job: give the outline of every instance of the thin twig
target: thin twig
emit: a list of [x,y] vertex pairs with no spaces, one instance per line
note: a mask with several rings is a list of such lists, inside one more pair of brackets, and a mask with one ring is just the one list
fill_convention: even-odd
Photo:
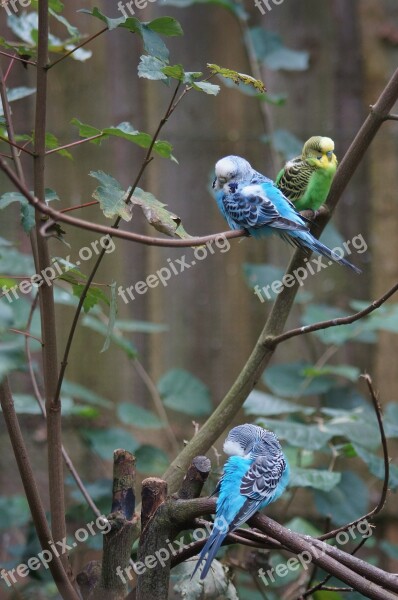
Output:
[[103,33],[108,30],[108,27],[106,27],[101,30],[95,34],[94,34],[72,49],[66,53],[56,60],[47,65],[47,69],[49,70],[50,69],[68,57],[76,51],[86,45],[93,40]]
[[99,138],[103,137],[105,134],[101,133],[102,134],[97,134],[84,139],[73,142],[50,150],[46,151],[46,155],[50,155],[50,154],[58,152],[62,150],[74,147]]
[[0,400],[4,419],[12,445],[15,457],[31,513],[36,532],[43,550],[47,550],[51,559],[48,565],[61,596],[66,600],[78,600],[78,597],[65,572],[59,555],[54,553],[50,545],[53,540],[50,529],[47,522],[45,513],[34,476],[30,461],[30,457],[25,444],[19,424],[18,418],[15,411],[13,400],[7,377],[0,384]]
[[12,59],[20,61],[26,64],[30,64],[36,67],[37,66],[36,63],[27,59],[22,58],[17,55],[13,55],[3,51],[0,51],[0,55],[3,55],[8,57]]
[[27,149],[10,140],[10,139],[1,135],[0,136],[0,140],[5,142],[11,146],[19,150],[20,152],[24,152],[34,157],[35,156],[34,153]]
[[[310,579],[307,590],[301,596],[303,599],[311,595],[315,592],[322,589],[327,589],[325,585],[334,575],[329,574],[319,583],[312,586],[311,585],[314,579],[314,576]],[[356,553],[366,542],[367,538],[362,538],[361,542],[349,553],[352,555],[356,554]],[[315,566],[313,573],[315,573]]]
[[[44,285],[39,288],[40,311],[43,342],[43,375],[47,418],[46,422],[47,430],[47,446],[49,491],[51,522],[51,527],[54,538],[61,540],[65,538],[66,532],[64,481],[62,449],[62,437],[61,402],[55,396],[58,369],[55,308],[54,304],[53,287]],[[34,152],[34,195],[44,203],[45,193],[45,168],[47,101],[47,90],[48,82],[47,71],[48,57],[49,11],[48,0],[40,0],[38,7],[38,34],[37,55]],[[51,262],[47,240],[42,238],[39,233],[41,222],[40,214],[35,211],[39,273],[51,266]],[[73,576],[69,562],[68,553],[63,553],[60,558],[68,577],[73,581]]]
[[[69,455],[64,446],[62,446],[62,454],[65,462],[71,474],[88,505],[96,516],[101,516],[102,514],[96,505],[80,477]],[[25,351],[27,356],[28,368],[34,394],[42,413],[43,419],[47,419],[45,403],[40,391],[34,371],[33,362],[29,341],[29,339],[35,336],[30,336],[25,339]],[[38,300],[38,295],[37,293],[31,306],[26,327],[28,332],[30,329],[34,312],[36,308]]]
[[374,311],[387,301],[392,296],[398,291],[398,282],[382,296],[378,299],[374,301],[364,309],[348,316],[322,321],[314,324],[301,327],[290,330],[280,335],[273,337],[269,337],[264,341],[265,345],[274,347],[287,340],[297,336],[322,330],[341,325],[347,325],[356,322]]
[[172,239],[153,237],[116,229],[66,215],[59,211],[54,210],[48,205],[38,200],[20,180],[15,175],[8,165],[4,160],[0,160],[0,167],[16,187],[37,211],[52,218],[45,225],[41,227],[41,232],[45,234],[47,228],[52,226],[53,222],[63,222],[85,230],[99,233],[110,236],[151,246],[170,247],[191,247],[203,245],[211,241],[218,240],[222,237],[228,239],[242,237],[247,235],[245,230],[231,230],[205,236],[180,239]]
[[28,338],[34,339],[40,343],[40,345],[43,345],[43,341],[39,338],[29,333],[29,332],[13,328],[9,328],[8,331],[22,335],[26,336]]
[[360,522],[371,519],[383,509],[388,494],[389,474],[389,465],[388,448],[382,416],[381,408],[376,394],[373,385],[371,378],[368,374],[362,375],[367,382],[377,419],[382,444],[384,465],[384,478],[382,492],[378,503],[376,507],[365,515],[346,525],[338,528],[319,537],[318,540],[325,540],[333,538],[340,532],[346,530]]
[[96,205],[100,204],[99,203],[99,201],[92,201],[79,205],[70,207],[63,209],[60,210],[61,213],[71,212],[72,211],[88,207]]

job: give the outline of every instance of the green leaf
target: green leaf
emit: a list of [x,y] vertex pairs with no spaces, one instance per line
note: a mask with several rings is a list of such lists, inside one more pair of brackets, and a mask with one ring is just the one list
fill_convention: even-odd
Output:
[[164,427],[164,423],[151,411],[145,409],[139,406],[134,405],[129,402],[125,402],[118,405],[117,413],[119,418],[123,423],[144,429],[158,429]]
[[135,452],[136,462],[136,467],[139,472],[149,474],[152,476],[161,476],[166,470],[170,464],[170,460],[166,454],[160,449],[154,446],[147,445],[143,445]]
[[11,527],[20,528],[29,522],[31,518],[29,507],[26,497],[22,495],[15,495],[11,496],[4,496],[0,497],[0,529],[5,530]]
[[[165,44],[158,34],[150,28],[149,24],[143,23],[139,23],[139,27],[135,32],[139,34],[142,37],[144,49],[149,55],[157,57],[163,60],[168,61],[169,56],[169,52]],[[130,30],[134,32],[128,25],[129,19],[121,27],[126,27]]]
[[278,129],[269,135],[261,135],[260,140],[265,144],[271,143],[275,150],[280,153],[284,161],[287,161],[297,156],[301,155],[302,152],[303,142],[289,131],[282,129]]
[[[138,77],[145,78],[151,80],[166,80],[168,76],[173,76],[171,75],[166,75],[163,69],[167,68],[167,63],[155,57],[146,55],[141,55],[138,67]],[[169,67],[174,71],[175,68]]]
[[[49,0],[49,8],[56,12],[56,13],[60,13],[63,11],[64,7],[63,3],[59,0]],[[31,5],[35,10],[39,10],[38,9],[39,0],[31,0]]]
[[302,535],[308,535],[313,537],[317,537],[321,535],[322,531],[317,528],[310,522],[300,517],[295,517],[283,526],[287,527],[286,528]]
[[[124,122],[115,127],[111,127],[100,130],[90,125],[81,123],[78,119],[74,118],[71,123],[79,128],[79,136],[86,138],[100,136],[90,142],[97,144],[101,143],[101,141],[110,137],[118,137],[134,143],[143,148],[149,148],[152,142],[152,138],[149,134],[135,130],[133,126],[128,122]],[[172,155],[172,146],[169,142],[161,140],[157,140],[152,148],[160,157],[175,159]]]
[[[276,288],[276,292],[273,291],[272,286],[275,282],[284,282],[285,271],[270,264],[262,264],[244,263],[243,268],[243,272],[247,285],[251,288],[253,288],[254,293],[261,302],[270,301],[274,301],[278,294],[282,291],[282,287]],[[303,290],[299,290],[295,298],[295,302],[300,303],[307,303],[311,300],[312,296],[311,294]],[[257,290],[255,290],[256,286],[258,286]]]
[[290,481],[289,485],[292,487],[309,487],[327,492],[333,489],[341,480],[341,474],[325,470],[296,467],[292,469]]
[[[76,118],[71,119],[71,124],[76,126],[78,128],[80,137],[87,138],[97,136],[103,136],[103,132],[99,129],[87,124],[84,124]],[[100,138],[96,140],[91,140],[90,143],[100,144],[101,142]]]
[[30,13],[25,13],[20,17],[14,14],[9,16],[7,20],[8,25],[15,35],[26,43],[36,45],[36,37],[38,29],[38,15],[35,11]]
[[[350,411],[339,410],[336,416],[326,424],[326,429],[335,436],[345,436],[350,442],[361,444],[369,448],[377,448],[380,443],[380,434],[375,419],[371,420],[361,408]],[[322,411],[324,414],[333,415],[334,411],[331,409],[323,408]]]
[[99,201],[100,205],[105,217],[110,218],[117,216],[128,222],[132,217],[131,211],[125,201],[127,197],[127,193],[122,188],[117,180],[102,171],[95,172],[91,171],[89,175],[97,179],[101,185],[93,192],[92,196]]
[[245,413],[261,416],[267,416],[280,415],[290,413],[299,413],[308,415],[315,412],[315,408],[292,403],[275,396],[255,390],[253,390],[249,395],[243,406]]
[[[350,471],[346,471],[341,474],[341,480],[339,484],[329,492],[324,492],[317,490],[314,491],[315,502],[318,512],[323,515],[332,517],[332,522],[338,526],[343,525],[352,521],[367,513],[369,501],[369,492],[367,487],[363,481],[357,474]],[[359,532],[357,537],[361,538]]]
[[232,80],[236,85],[243,84],[247,86],[251,86],[260,94],[265,92],[266,90],[264,83],[260,80],[246,74],[237,72],[237,71],[226,68],[213,64],[208,63],[207,65],[210,70],[213,74],[217,74],[224,78]]
[[[185,76],[184,67],[180,64],[171,66],[171,64],[161,68],[161,72],[168,77],[171,77],[180,81],[183,81]],[[156,63],[152,63],[156,74],[157,67]],[[160,77],[155,77],[155,79],[163,79]],[[141,59],[148,58],[143,56],[142,55]],[[152,77],[147,77],[150,78]]]
[[76,399],[81,400],[88,403],[105,408],[111,408],[114,404],[102,396],[86,387],[80,384],[66,380],[63,380],[62,390],[66,395]]
[[[83,302],[83,308],[85,313],[87,313],[95,306],[101,301],[108,305],[110,304],[108,298],[101,289],[91,285],[87,292]],[[73,294],[80,299],[86,284],[74,283],[72,285]],[[63,277],[60,278],[63,279]]]
[[21,217],[21,223],[23,228],[26,233],[29,233],[31,229],[35,226],[35,222],[34,209],[28,202],[26,198],[21,193],[17,192],[10,192],[3,194],[0,198],[0,210],[5,208],[15,201],[20,203],[21,207],[20,213]]
[[[17,414],[38,415],[42,415],[41,409],[35,397],[29,394],[22,394],[14,393],[13,396],[15,410]],[[74,405],[72,398],[62,395],[62,411],[64,416],[67,416],[79,413],[80,415],[81,408]]]
[[309,65],[309,53],[305,51],[292,50],[284,46],[280,35],[274,32],[268,31],[260,27],[254,27],[249,30],[248,34],[251,39],[255,54],[258,60],[262,61],[269,69],[274,70],[304,71],[308,69]]
[[[385,475],[384,460],[380,457],[373,454],[367,451],[362,445],[358,444],[354,444],[354,446],[356,453],[365,463],[368,466],[369,470],[374,476],[383,481]],[[391,490],[394,491],[398,488],[398,466],[391,464],[389,466],[389,481],[388,485]]]
[[[128,340],[121,335],[114,331],[111,335],[111,341],[124,351],[128,358],[132,359],[137,356],[137,350],[133,344]],[[95,331],[101,335],[106,339],[108,335],[108,326],[104,323],[96,318],[88,315],[83,318],[82,324],[86,326]]]
[[126,17],[112,18],[106,17],[96,6],[92,10],[86,9],[80,9],[78,12],[91,15],[99,19],[105,23],[110,31],[120,26],[126,21]]
[[[19,202],[21,206],[20,216],[21,214],[21,223],[25,232],[29,233],[31,229],[35,226],[35,214],[34,207],[30,205],[25,196],[18,192],[9,192],[4,194],[0,198],[0,210],[7,207],[14,202]],[[45,201],[47,202],[55,200],[59,200],[58,195],[52,190],[46,187],[45,194]]]
[[158,390],[164,402],[165,406],[179,412],[198,417],[205,416],[211,413],[212,407],[209,390],[201,381],[190,373],[182,369],[172,369],[165,374],[158,382]]
[[285,420],[266,419],[260,418],[255,421],[274,432],[279,438],[287,441],[290,445],[309,450],[318,450],[324,447],[332,436],[332,432],[322,429],[317,425],[307,425]]
[[345,378],[353,382],[357,381],[360,375],[360,369],[356,367],[349,365],[338,365],[336,366],[330,365],[322,367],[309,367],[303,370],[303,374],[309,377],[317,378],[326,375],[333,375]]
[[212,95],[216,95],[218,94],[220,90],[220,86],[216,85],[206,82],[202,81],[202,82],[197,81],[191,84],[193,88],[200,91],[204,92],[207,94]]
[[187,234],[182,225],[179,217],[166,209],[166,205],[157,200],[154,195],[137,187],[131,199],[131,204],[140,206],[148,223],[160,232],[170,236],[176,235],[183,239],[189,239],[191,236]]
[[148,148],[152,142],[152,138],[149,134],[135,130],[131,124],[127,122],[123,122],[115,127],[111,127],[103,129],[103,133],[108,136],[112,136],[121,138],[127,140],[136,144],[144,148]]
[[303,361],[295,362],[277,365],[271,367],[266,370],[262,378],[264,382],[274,394],[289,398],[295,398],[305,396],[323,394],[333,388],[338,386],[338,381],[334,378],[328,375],[322,375],[313,379],[308,378],[305,371],[312,368],[312,365]]
[[[61,145],[60,144],[56,136],[50,132],[46,132],[45,138],[45,142],[46,148],[52,150],[57,148]],[[71,153],[65,149],[57,151],[59,152],[56,153],[59,154],[73,161],[73,157]]]
[[71,25],[64,16],[57,14],[58,13],[50,8],[49,7],[49,12],[54,19],[55,19],[65,27],[72,38],[76,38],[76,42],[80,39],[81,35],[79,29],[76,27]]
[[102,459],[112,461],[113,459],[113,453],[115,449],[121,448],[133,453],[139,448],[140,444],[130,433],[120,428],[113,427],[105,430],[93,429],[82,429],[81,432],[86,441],[90,444],[94,452],[98,454]]
[[151,30],[157,33],[170,37],[175,36],[179,36],[183,35],[183,31],[181,26],[179,22],[175,19],[166,15],[165,17],[160,17],[150,21],[147,25]]
[[131,33],[136,33],[142,38],[145,51],[150,55],[166,60],[168,60],[169,53],[167,47],[157,33],[169,36],[182,35],[182,30],[178,22],[170,17],[162,17],[150,22],[140,22],[136,17],[121,17],[116,19],[107,17],[96,7],[92,10],[82,9],[80,12],[86,13],[98,18],[105,23],[110,30],[120,27],[128,29]]

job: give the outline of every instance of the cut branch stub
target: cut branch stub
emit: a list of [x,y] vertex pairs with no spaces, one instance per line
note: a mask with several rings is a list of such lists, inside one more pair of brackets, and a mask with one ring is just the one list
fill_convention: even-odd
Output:
[[111,512],[114,513],[118,512],[122,513],[127,520],[131,520],[133,516],[135,508],[135,496],[134,492],[135,478],[135,457],[130,453],[122,449],[118,449],[114,451],[114,466],[113,489],[112,505]]
[[166,482],[159,478],[154,477],[143,480],[142,485],[142,498],[141,521],[142,534],[145,528],[156,512],[159,506],[165,502],[168,490]]
[[188,499],[195,498],[199,496],[211,470],[211,461],[205,456],[196,456],[193,460],[185,476],[177,495],[179,499]]
[[103,535],[103,556],[101,568],[90,562],[78,576],[78,582],[81,587],[83,598],[89,600],[124,600],[127,594],[127,581],[131,549],[136,534],[137,520],[134,516],[135,502],[134,484],[135,480],[135,457],[126,450],[119,449],[114,452],[113,486],[112,503],[112,511],[107,518],[109,526],[109,531]]

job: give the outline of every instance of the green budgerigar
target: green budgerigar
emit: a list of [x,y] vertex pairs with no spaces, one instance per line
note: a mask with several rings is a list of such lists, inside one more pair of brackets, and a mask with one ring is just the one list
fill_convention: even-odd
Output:
[[337,167],[338,162],[334,150],[335,145],[331,137],[313,136],[304,144],[301,156],[291,159],[278,174],[276,181],[276,185],[293,204],[298,211],[309,210],[316,212],[325,201],[329,192]]

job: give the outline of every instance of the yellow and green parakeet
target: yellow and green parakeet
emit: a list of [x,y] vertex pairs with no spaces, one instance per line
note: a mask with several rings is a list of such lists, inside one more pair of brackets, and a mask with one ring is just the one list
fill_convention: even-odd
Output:
[[331,137],[313,136],[304,144],[301,156],[291,159],[278,174],[276,181],[276,185],[293,204],[298,211],[309,210],[316,212],[325,201],[329,192],[337,167],[338,162],[334,150],[335,145]]

